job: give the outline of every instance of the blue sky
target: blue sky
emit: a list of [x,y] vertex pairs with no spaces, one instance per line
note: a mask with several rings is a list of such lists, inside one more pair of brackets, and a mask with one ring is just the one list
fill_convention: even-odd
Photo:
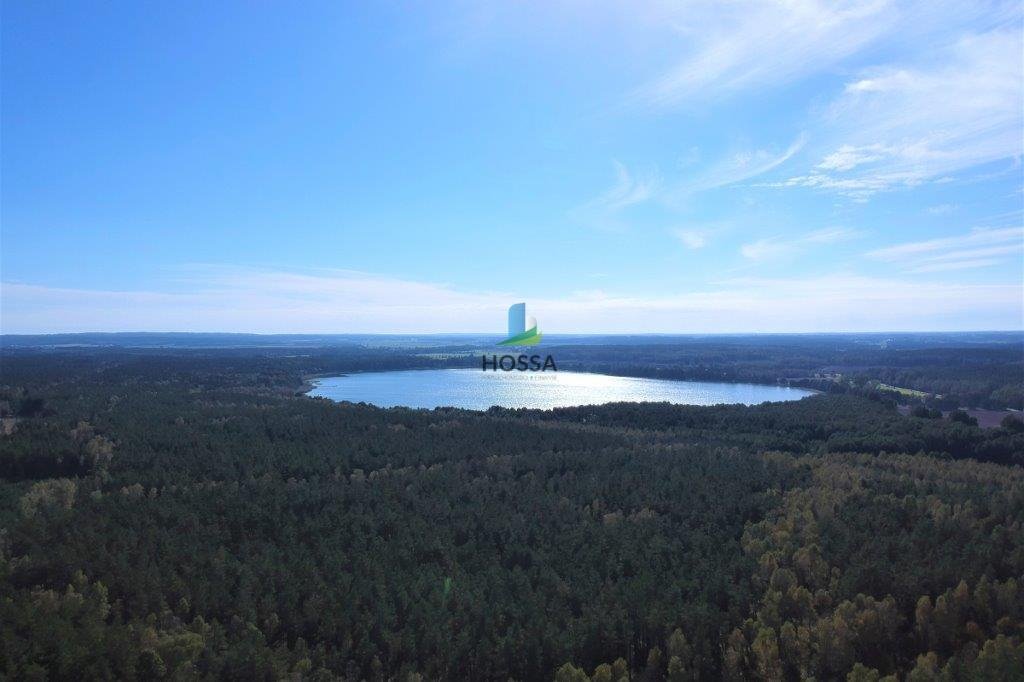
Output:
[[4,3],[2,28],[2,201],[0,327],[4,333],[87,331],[412,332],[503,332],[507,305],[524,299],[543,332],[738,332],[1017,329],[1024,327],[1024,196],[1022,96],[1024,56],[1021,3],[879,2],[504,3]]

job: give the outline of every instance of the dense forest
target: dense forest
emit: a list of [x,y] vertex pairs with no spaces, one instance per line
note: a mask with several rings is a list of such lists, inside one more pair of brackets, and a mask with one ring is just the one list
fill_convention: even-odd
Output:
[[[1012,417],[990,429],[928,410],[901,416],[891,395],[864,382],[792,403],[707,407],[619,404],[542,411],[494,409],[488,411],[384,409],[303,397],[303,380],[314,373],[457,365],[465,356],[414,349],[400,353],[354,344],[330,349],[174,348],[4,349],[0,390],[0,676],[15,679],[202,679],[833,680],[1022,679],[1024,660],[1024,423]],[[831,371],[922,390],[983,396],[971,405],[1024,391],[1021,357],[1016,346],[823,349],[820,344],[727,348],[716,341],[693,349],[662,342],[641,347],[568,345],[558,350],[561,365],[684,378],[725,371],[727,380],[811,377]]]
[[[676,379],[790,384],[828,392],[866,395],[881,393],[898,402],[925,403],[944,410],[966,407],[1024,410],[1024,339],[1010,334],[976,338],[965,335],[936,336],[932,335],[825,335],[748,337],[714,337],[689,339],[684,343],[652,343],[650,339],[640,339],[625,352],[616,344],[568,344],[557,351],[563,367],[613,374]],[[910,390],[884,390],[884,386]]]

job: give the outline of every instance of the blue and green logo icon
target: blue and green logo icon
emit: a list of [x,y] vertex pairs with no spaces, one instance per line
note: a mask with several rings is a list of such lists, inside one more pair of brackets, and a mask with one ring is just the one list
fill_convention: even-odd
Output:
[[528,346],[537,345],[543,336],[538,330],[536,318],[532,317],[527,318],[525,303],[516,303],[508,308],[508,338],[500,342],[499,345],[506,346]]
[[[481,356],[483,372],[490,369],[496,372],[500,370],[504,372],[519,371],[544,372],[548,370],[557,371],[554,358],[549,354],[541,361],[541,355],[500,355],[492,354],[490,358],[485,354]],[[525,303],[516,303],[508,308],[508,337],[497,345],[504,346],[533,346],[538,344],[542,337],[538,330],[537,321],[532,317],[526,317]]]

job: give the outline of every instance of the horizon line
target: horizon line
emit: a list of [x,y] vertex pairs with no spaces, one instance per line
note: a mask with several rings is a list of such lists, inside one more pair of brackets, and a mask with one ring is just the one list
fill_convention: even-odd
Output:
[[[32,332],[0,333],[0,338],[106,335],[130,335],[247,336],[291,336],[295,337],[310,336],[492,336],[501,337],[501,332],[292,332],[195,331],[194,331],[86,331],[64,332]],[[574,336],[737,336],[832,335],[857,334],[970,334],[986,333],[991,334],[1024,334],[1024,328],[1014,329],[976,329],[876,330],[806,331],[766,331],[644,332],[563,332],[545,333],[545,337]]]

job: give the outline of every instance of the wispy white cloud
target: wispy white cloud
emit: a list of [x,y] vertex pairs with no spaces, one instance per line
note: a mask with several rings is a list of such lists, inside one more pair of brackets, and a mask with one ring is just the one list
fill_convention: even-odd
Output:
[[867,163],[871,163],[885,158],[891,151],[884,145],[878,144],[856,147],[852,145],[844,144],[834,152],[825,157],[823,161],[817,165],[817,169],[846,171]]
[[213,265],[184,266],[175,278],[175,292],[135,290],[126,291],[59,288],[5,281],[0,288],[2,332],[109,331],[243,331],[284,333],[326,330],[335,332],[414,331],[434,327],[449,328],[465,321],[472,326],[504,309],[500,297],[488,292],[465,293],[443,284],[344,270],[302,272]]
[[[1016,243],[1012,240],[1008,243],[992,247],[955,250],[928,256],[927,259],[932,262],[936,261],[957,260],[985,257],[1002,256],[1021,252],[1024,248],[1024,243],[1019,238]],[[1017,235],[1021,236],[1022,232]]]
[[[633,94],[633,100],[660,106],[682,102],[702,103],[728,92],[745,93],[809,76],[845,69],[850,75],[830,103],[811,113],[804,133],[782,152],[765,149],[730,154],[692,177],[666,181],[657,194],[674,208],[695,193],[749,181],[784,167],[788,175],[759,183],[761,187],[804,188],[832,192],[862,203],[878,193],[930,183],[951,182],[971,169],[1000,160],[1018,158],[1024,150],[1024,85],[1019,57],[1023,50],[1020,3],[905,2],[830,3],[820,2],[740,2],[727,4],[697,2],[669,12],[670,22],[693,49],[675,68]],[[899,58],[864,68],[866,47],[891,44],[900,41]]]
[[909,269],[907,272],[914,273],[926,273],[970,269],[994,265],[999,263],[1000,259],[969,259],[947,262],[925,263]]
[[[1022,324],[1019,302],[1022,294],[1020,283],[1001,285],[965,285],[947,281],[913,282],[896,278],[878,278],[847,274],[811,278],[734,280],[730,285],[737,287],[746,286],[763,290],[765,298],[770,297],[786,302],[776,311],[781,315],[819,317],[823,328],[835,330],[848,329],[946,329],[955,315],[959,315],[957,323],[965,328],[1020,328]],[[970,308],[971,296],[976,296],[980,306],[976,318]],[[876,311],[880,319],[871,322],[872,311]],[[1002,313],[992,317],[995,309],[1001,309]]]
[[911,242],[873,250],[867,253],[869,257],[881,260],[891,261],[938,252],[950,252],[967,247],[975,247],[983,245],[1015,243],[1019,245],[1024,236],[1024,229],[1017,227],[996,229],[976,228],[964,235]]
[[[677,208],[693,195],[705,191],[736,185],[768,173],[784,164],[795,156],[806,144],[807,136],[801,133],[785,149],[777,150],[763,148],[742,150],[731,153],[702,170],[693,170],[688,174],[666,178],[653,174],[637,177],[632,174],[619,162],[615,162],[617,177],[616,184],[596,199],[573,210],[572,215],[592,223],[607,225],[615,214],[630,206],[652,200],[670,208]],[[693,159],[692,154],[679,165],[691,167]]]
[[[90,331],[243,331],[263,333],[436,333],[469,332],[502,334],[507,303],[523,298],[513,292],[466,292],[444,285],[345,271],[306,273],[207,266],[184,272],[179,293],[69,289],[18,283],[2,283],[3,333],[30,333]],[[645,296],[626,296],[600,291],[582,291],[559,297],[527,299],[546,333],[749,332],[949,329],[949,320],[956,320],[956,329],[1021,329],[1021,283],[983,285],[837,274],[813,278],[743,278],[720,281],[702,288]]]
[[621,162],[615,162],[617,180],[615,185],[595,201],[594,205],[609,210],[614,211],[645,201],[650,198],[660,183],[656,176],[634,177]]
[[840,96],[831,105],[816,132],[820,138],[839,141],[808,174],[794,176],[774,187],[804,187],[831,190],[862,202],[877,193],[947,179],[974,167],[1020,156],[1024,147],[1024,80],[1021,76],[1021,56],[1024,46],[1018,20],[984,33],[964,35],[948,48],[938,47],[926,66],[906,67],[887,66],[868,71],[848,83]]
[[671,232],[683,245],[686,249],[695,250],[700,249],[706,246],[708,242],[708,234],[705,230],[682,229],[676,229]]
[[630,172],[625,165],[618,161],[614,161],[616,180],[613,186],[596,198],[571,210],[570,214],[574,219],[592,226],[608,229],[620,228],[619,213],[632,206],[648,201],[660,190],[662,183],[657,173],[651,173],[638,176]]
[[865,254],[870,258],[897,264],[910,273],[921,273],[960,270],[991,266],[1003,262],[1008,255],[1024,256],[1024,229],[1015,227],[996,229],[977,228],[964,235],[911,242],[873,250]]
[[807,233],[800,239],[803,243],[820,244],[829,244],[853,239],[862,235],[863,231],[842,227],[829,227]]
[[822,2],[807,0],[799,2],[723,2],[703,1],[674,4],[667,18],[683,38],[682,43],[690,48],[674,66],[633,93],[631,100],[644,105],[659,107],[700,102],[736,91],[766,87],[788,82],[835,65],[896,27],[900,14],[892,4],[883,0],[871,2]]
[[925,178],[920,171],[909,171],[905,172],[879,172],[869,175],[841,178],[821,173],[793,177],[781,182],[765,183],[760,186],[777,188],[794,187],[802,187],[834,191],[855,201],[862,202],[866,201],[875,194],[898,187],[911,187],[921,184]]
[[831,331],[866,330],[884,331],[958,329],[1020,329],[1024,324],[1020,302],[1024,289],[1021,284],[966,285],[945,281],[867,277],[845,272],[819,277],[769,278],[735,278],[716,282],[702,290],[672,293],[654,297],[633,297],[598,291],[581,292],[565,298],[537,301],[538,319],[548,319],[565,331],[648,332],[778,332],[808,330]]
[[952,213],[958,209],[957,204],[944,203],[926,208],[926,212],[932,215],[946,215]]
[[675,190],[676,194],[692,193],[737,184],[765,174],[787,162],[803,148],[807,139],[806,134],[800,134],[784,151],[775,152],[765,149],[738,152],[723,159],[701,174],[695,180],[681,182]]
[[858,230],[842,227],[830,227],[802,234],[792,238],[773,237],[761,239],[741,245],[740,252],[745,259],[756,261],[762,261],[796,254],[816,245],[825,245],[845,241],[859,237],[862,233]]
[[[622,229],[625,225],[620,216],[625,210],[652,200],[671,207],[695,193],[732,185],[760,176],[780,166],[797,154],[806,142],[806,136],[801,134],[783,151],[773,151],[766,149],[747,150],[735,153],[688,179],[676,178],[666,182],[658,173],[635,174],[619,161],[613,161],[616,177],[615,183],[596,198],[572,209],[568,215],[579,222],[606,229]],[[690,249],[697,240],[694,234],[684,237],[676,234]]]
[[794,246],[791,242],[775,238],[766,238],[740,245],[740,254],[745,258],[751,260],[759,261],[776,258],[786,255],[792,254],[795,250]]

